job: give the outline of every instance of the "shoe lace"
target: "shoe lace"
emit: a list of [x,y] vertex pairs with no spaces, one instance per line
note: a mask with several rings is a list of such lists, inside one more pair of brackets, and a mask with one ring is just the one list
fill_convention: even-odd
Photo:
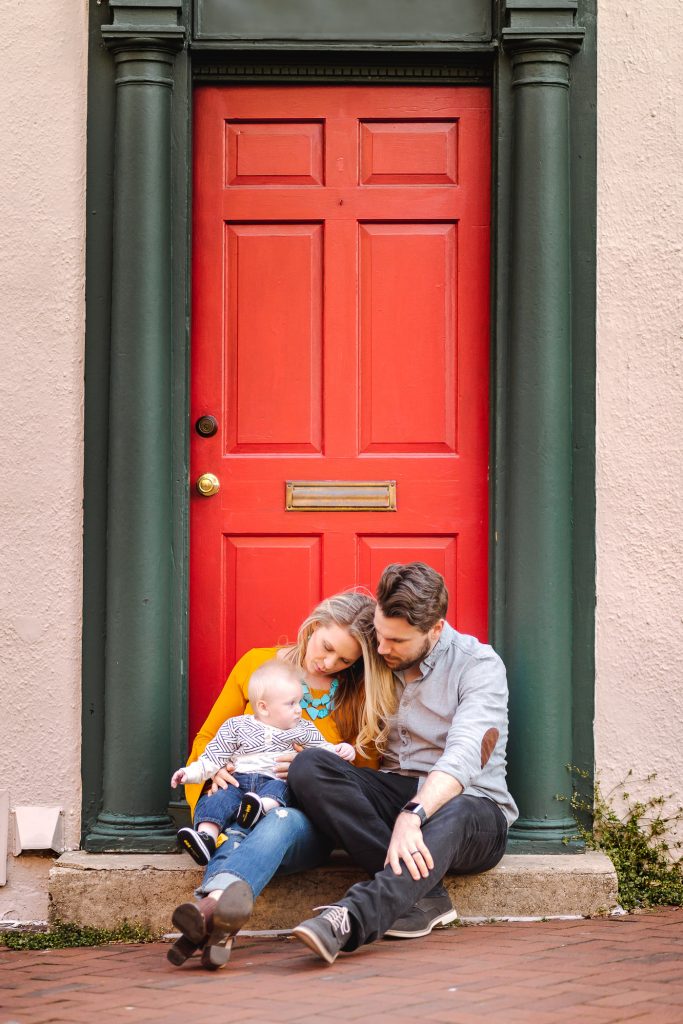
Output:
[[320,916],[326,918],[334,929],[341,935],[348,935],[351,931],[348,908],[337,905],[322,905],[312,909],[323,912]]

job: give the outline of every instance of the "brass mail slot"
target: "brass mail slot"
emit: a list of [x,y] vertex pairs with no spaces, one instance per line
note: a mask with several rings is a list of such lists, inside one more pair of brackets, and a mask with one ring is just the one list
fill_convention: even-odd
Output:
[[396,511],[396,481],[327,481],[286,481],[286,510],[291,511]]

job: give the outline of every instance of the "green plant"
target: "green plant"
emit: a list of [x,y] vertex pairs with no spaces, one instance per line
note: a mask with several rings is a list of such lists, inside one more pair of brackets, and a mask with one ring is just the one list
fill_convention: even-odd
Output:
[[[599,782],[595,781],[592,804],[575,791],[571,804],[577,823],[578,839],[582,839],[587,848],[602,851],[611,859],[617,873],[620,903],[625,910],[662,905],[683,905],[683,862],[677,852],[683,845],[673,837],[677,826],[683,823],[683,808],[679,807],[671,813],[666,810],[673,798],[671,794],[634,799],[626,787],[640,784],[629,770],[625,779],[606,794],[602,793]],[[650,786],[657,775],[653,773],[641,781]],[[586,823],[586,814],[592,815],[592,829]],[[585,781],[587,773],[571,769]]]
[[39,950],[102,945],[116,942],[125,943],[145,943],[155,941],[159,936],[153,934],[145,928],[125,922],[115,929],[103,929],[60,922],[44,931],[11,931],[0,932],[0,943],[11,949],[18,950]]

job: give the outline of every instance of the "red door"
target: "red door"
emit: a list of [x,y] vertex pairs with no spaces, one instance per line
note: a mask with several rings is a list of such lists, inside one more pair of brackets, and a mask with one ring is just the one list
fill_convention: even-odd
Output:
[[[202,721],[234,661],[248,648],[294,638],[299,622],[322,596],[358,583],[373,587],[384,566],[391,561],[425,560],[444,574],[451,594],[450,622],[484,639],[487,625],[488,460],[489,90],[477,87],[285,87],[199,88],[195,105],[191,501],[191,735]],[[201,497],[194,487],[201,474],[213,474],[221,485],[217,495]],[[201,416],[215,417],[216,433],[203,437],[194,425]]]

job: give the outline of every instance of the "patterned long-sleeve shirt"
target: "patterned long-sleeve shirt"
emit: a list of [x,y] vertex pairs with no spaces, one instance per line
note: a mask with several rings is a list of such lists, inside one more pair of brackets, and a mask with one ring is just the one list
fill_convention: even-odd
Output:
[[281,730],[261,722],[252,715],[240,715],[226,720],[197,760],[187,765],[185,781],[189,783],[201,783],[212,777],[218,769],[230,761],[238,772],[255,772],[276,778],[276,760],[281,754],[293,750],[295,743],[303,747],[319,746],[334,751],[334,745],[325,740],[317,728],[309,720],[302,719],[293,729]]

